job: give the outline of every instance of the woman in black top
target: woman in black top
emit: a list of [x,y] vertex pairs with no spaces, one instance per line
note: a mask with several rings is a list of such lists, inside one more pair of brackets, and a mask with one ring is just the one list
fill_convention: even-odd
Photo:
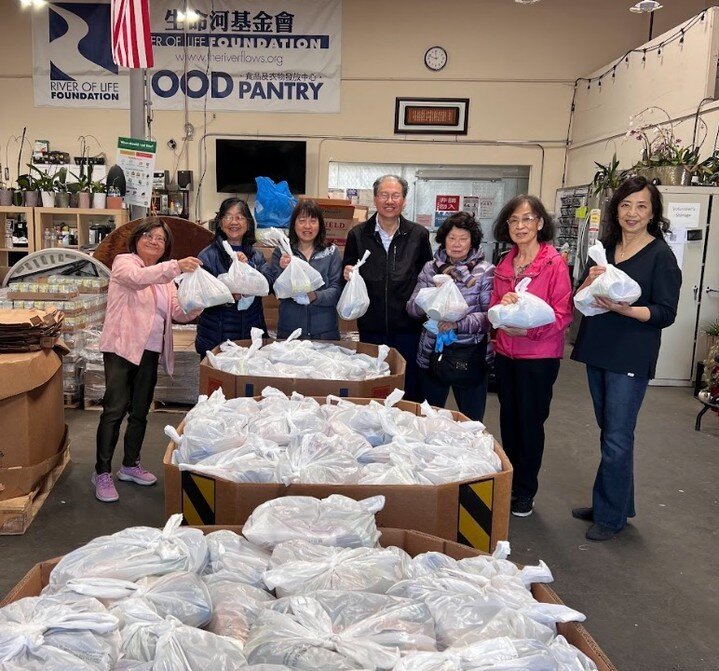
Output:
[[[572,509],[573,517],[594,522],[585,535],[588,540],[608,540],[625,527],[628,518],[634,516],[633,452],[636,420],[650,379],[654,377],[662,329],[671,325],[675,319],[681,283],[681,273],[673,253],[664,240],[663,233],[668,230],[668,221],[663,218],[661,196],[657,188],[642,177],[630,177],[618,187],[609,205],[610,217],[603,238],[608,261],[632,277],[641,287],[641,296],[632,306],[597,297],[596,304],[609,312],[582,319],[572,358],[586,364],[589,386],[597,422],[601,432],[601,459],[593,489],[592,507]],[[590,265],[580,289],[584,288],[605,271],[604,267]]]

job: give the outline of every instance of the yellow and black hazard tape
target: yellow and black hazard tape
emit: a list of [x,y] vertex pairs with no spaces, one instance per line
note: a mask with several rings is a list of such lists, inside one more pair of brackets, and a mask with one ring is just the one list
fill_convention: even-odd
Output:
[[492,527],[494,488],[494,479],[460,485],[459,490],[458,530],[457,541],[467,545],[490,553]]
[[182,511],[185,523],[193,526],[202,525],[212,525],[216,523],[216,480],[187,471],[182,471]]

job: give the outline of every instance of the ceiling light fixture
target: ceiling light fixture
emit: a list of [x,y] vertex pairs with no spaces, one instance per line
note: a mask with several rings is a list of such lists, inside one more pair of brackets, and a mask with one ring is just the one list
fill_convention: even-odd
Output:
[[177,15],[177,20],[180,22],[185,22],[190,23],[198,21],[200,17],[198,13],[194,10],[188,8],[186,11],[178,10]]
[[533,4],[540,1],[541,0],[515,0],[515,3],[519,4],[530,5],[528,4]]
[[20,0],[22,8],[29,8],[31,7],[37,9],[42,7],[47,4],[47,0]]
[[656,0],[641,0],[628,9],[634,13],[650,13],[662,8],[663,6]]

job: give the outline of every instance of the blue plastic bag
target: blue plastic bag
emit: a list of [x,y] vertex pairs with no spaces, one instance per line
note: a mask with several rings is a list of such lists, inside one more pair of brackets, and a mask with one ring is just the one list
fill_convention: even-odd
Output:
[[276,184],[269,177],[256,177],[257,190],[254,213],[256,223],[259,228],[266,228],[270,227],[287,228],[290,220],[291,214],[298,201],[292,195],[286,181],[282,181]]

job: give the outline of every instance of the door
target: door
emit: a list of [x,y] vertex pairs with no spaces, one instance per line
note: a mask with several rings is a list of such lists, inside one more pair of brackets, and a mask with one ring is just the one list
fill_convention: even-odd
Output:
[[[696,334],[700,303],[703,298],[701,292],[705,245],[708,237],[708,221],[712,199],[711,192],[695,187],[659,187],[663,197],[664,214],[670,221],[671,228],[667,241],[677,257],[682,274],[682,283],[676,319],[673,325],[662,331],[661,344],[655,378],[651,384],[670,386],[690,386],[693,375]],[[714,204],[719,204],[719,200],[713,199]]]

